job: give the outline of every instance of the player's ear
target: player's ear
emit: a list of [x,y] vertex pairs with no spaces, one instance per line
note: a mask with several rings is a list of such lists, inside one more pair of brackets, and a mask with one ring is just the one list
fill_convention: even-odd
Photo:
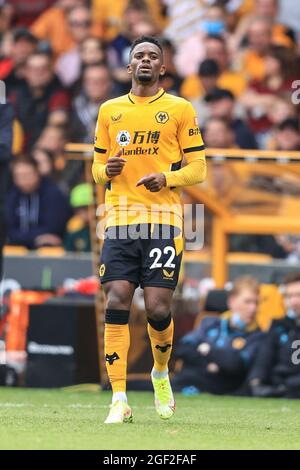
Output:
[[127,67],[127,72],[130,76],[132,73],[132,69],[131,64],[128,64]]
[[162,64],[160,71],[160,75],[161,77],[165,75],[166,69],[167,68],[163,65]]

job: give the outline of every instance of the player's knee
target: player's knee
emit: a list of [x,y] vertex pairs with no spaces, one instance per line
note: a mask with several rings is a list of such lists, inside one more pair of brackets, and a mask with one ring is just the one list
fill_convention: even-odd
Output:
[[146,306],[146,311],[147,317],[155,321],[160,321],[164,319],[169,316],[170,309],[169,302],[167,302],[163,300],[158,299],[154,299],[152,300],[147,302],[145,308]]
[[131,298],[129,294],[126,290],[122,289],[110,288],[112,289],[107,289],[106,293],[107,297],[107,306],[105,306],[109,309],[124,309],[126,310],[130,308]]
[[130,303],[126,297],[117,293],[110,293],[107,300],[107,308],[110,309],[128,309]]

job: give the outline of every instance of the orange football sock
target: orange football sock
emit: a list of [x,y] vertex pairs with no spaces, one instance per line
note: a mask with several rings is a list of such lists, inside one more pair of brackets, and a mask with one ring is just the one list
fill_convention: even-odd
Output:
[[148,332],[151,344],[152,351],[154,362],[154,368],[157,372],[161,372],[165,371],[168,367],[168,363],[171,355],[173,340],[173,336],[174,328],[173,320],[170,315],[168,318],[161,321],[154,321],[148,318]]
[[106,365],[108,376],[112,387],[113,393],[118,392],[126,392],[127,359],[130,342],[130,336],[128,323],[129,311],[106,309],[106,319],[104,339]]

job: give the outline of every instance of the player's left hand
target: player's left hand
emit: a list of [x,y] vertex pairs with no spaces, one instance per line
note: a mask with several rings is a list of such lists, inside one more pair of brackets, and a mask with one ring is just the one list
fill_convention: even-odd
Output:
[[147,175],[146,175],[139,180],[135,186],[139,186],[144,185],[146,189],[147,189],[151,192],[157,192],[161,190],[162,188],[166,186],[166,179],[164,174],[162,173],[155,173]]

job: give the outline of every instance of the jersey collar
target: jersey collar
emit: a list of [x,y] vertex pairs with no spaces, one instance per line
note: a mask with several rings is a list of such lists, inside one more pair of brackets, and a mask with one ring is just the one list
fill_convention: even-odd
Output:
[[132,89],[129,93],[128,96],[129,101],[134,104],[150,104],[162,97],[165,93],[165,89],[164,91],[163,88],[160,88],[157,93],[156,95],[148,97],[143,97],[135,95],[132,93]]

